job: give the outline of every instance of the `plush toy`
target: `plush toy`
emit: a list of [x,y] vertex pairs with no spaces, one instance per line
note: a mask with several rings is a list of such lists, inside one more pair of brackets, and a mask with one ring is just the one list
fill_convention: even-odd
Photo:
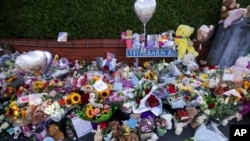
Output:
[[188,70],[187,74],[194,71],[199,69],[199,67],[197,63],[196,62],[195,56],[193,54],[189,53],[188,53],[184,55],[182,60],[182,64],[187,67],[187,72]]
[[185,110],[186,111],[188,112],[189,120],[188,122],[190,123],[194,120],[196,116],[199,112],[199,110],[197,108],[193,107],[186,107]]
[[240,4],[235,1],[237,0],[223,0],[223,1],[220,14],[220,18],[223,20],[227,18],[229,14],[228,12],[231,10],[236,9],[238,9],[240,6]]
[[224,119],[221,123],[223,126],[226,126],[230,120],[235,119],[237,120],[235,121],[239,121],[238,122],[242,120],[242,115],[240,113],[236,112],[236,113]]
[[56,124],[50,124],[48,130],[48,134],[56,141],[64,141],[65,138],[63,133]]
[[163,32],[160,37],[159,39],[159,43],[158,43],[160,48],[166,48],[175,49],[175,45],[176,47],[174,40],[174,38],[175,34],[173,30],[168,30],[167,32]]
[[194,30],[194,28],[187,25],[186,25],[180,24],[182,25],[179,25],[175,33],[176,35],[174,42],[177,44],[178,58],[178,60],[184,59],[182,58],[184,57],[186,53],[190,53],[193,54],[194,57],[197,57],[198,56],[198,52],[196,51],[195,50],[193,46],[193,42],[190,40],[190,36],[193,34]]
[[126,139],[128,140],[126,141],[139,141],[139,137],[136,133],[132,132],[130,132]]
[[95,133],[94,137],[94,141],[102,141],[103,139],[102,131],[100,125],[98,125],[97,128],[97,130],[92,130],[93,133]]
[[245,14],[244,13],[244,18],[250,18],[250,5],[248,5],[246,9],[247,10]]
[[248,57],[246,57],[240,56],[240,57],[236,59],[235,64],[228,69],[233,73],[233,80],[231,81],[235,82],[239,82],[244,79],[242,78],[246,76],[250,73],[250,72],[249,68],[248,70],[247,67],[249,62],[247,61],[249,61]]
[[208,118],[207,115],[203,114],[202,114],[198,116],[190,123],[190,126],[195,129],[205,122],[207,119]]
[[14,136],[13,139],[18,139],[18,138],[22,132],[22,130],[20,126],[17,126],[13,127],[14,132]]
[[224,28],[226,28],[230,27],[232,23],[242,18],[247,11],[248,10],[244,8],[241,8],[237,9],[231,10],[227,13],[229,14],[228,16],[224,21]]
[[202,45],[201,47],[201,44],[206,42],[213,36],[215,29],[214,25],[202,25],[198,28],[197,33],[197,40],[200,44],[199,50],[200,48],[201,50]]
[[141,45],[140,40],[140,35],[137,33],[135,33],[132,35],[133,39],[133,43],[132,48],[135,49],[140,49]]

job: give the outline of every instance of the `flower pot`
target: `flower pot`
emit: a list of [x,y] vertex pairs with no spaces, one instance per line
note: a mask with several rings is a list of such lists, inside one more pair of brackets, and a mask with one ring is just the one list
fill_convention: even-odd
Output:
[[163,128],[156,128],[156,132],[158,136],[162,137],[163,136],[167,133],[167,130]]

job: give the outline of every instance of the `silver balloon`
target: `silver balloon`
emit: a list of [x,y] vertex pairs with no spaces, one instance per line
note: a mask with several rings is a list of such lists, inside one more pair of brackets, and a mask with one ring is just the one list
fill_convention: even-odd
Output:
[[135,4],[134,5],[135,12],[138,17],[143,24],[146,24],[151,18],[155,12],[156,6],[156,0],[136,0]]
[[43,72],[47,69],[48,59],[48,52],[36,50],[37,51],[30,51],[26,53],[22,54],[17,57],[15,61],[15,65],[16,69],[21,70],[27,72],[33,73],[38,72],[42,73]]

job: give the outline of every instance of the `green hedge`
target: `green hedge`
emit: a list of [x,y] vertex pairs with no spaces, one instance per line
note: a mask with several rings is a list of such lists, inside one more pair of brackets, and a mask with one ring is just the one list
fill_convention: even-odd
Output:
[[[0,7],[1,14],[0,19],[0,38],[23,38],[56,39],[59,31],[68,31],[70,39],[91,38],[119,38],[121,32],[127,29],[131,29],[136,32],[141,33],[143,32],[143,28],[142,24],[136,15],[133,8],[135,0],[39,0],[41,1],[33,0],[0,0]],[[196,28],[203,24],[218,24],[219,12],[221,4],[221,0],[157,0],[157,8],[154,15],[147,24],[147,33],[161,33],[167,30],[171,29],[175,30],[179,24],[187,24]],[[238,0],[242,7],[246,7],[248,3],[244,0]]]

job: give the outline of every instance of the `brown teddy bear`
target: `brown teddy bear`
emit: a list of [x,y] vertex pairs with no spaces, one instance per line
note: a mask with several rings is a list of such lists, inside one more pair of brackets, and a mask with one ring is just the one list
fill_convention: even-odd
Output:
[[248,5],[246,9],[247,11],[244,16],[246,18],[250,18],[250,5]]
[[65,138],[63,133],[56,124],[51,124],[49,125],[48,134],[56,141],[64,141]]
[[221,20],[223,20],[227,18],[229,14],[228,12],[231,10],[236,9],[238,9],[240,6],[240,4],[235,1],[237,0],[223,0],[222,6],[221,9],[220,16]]

